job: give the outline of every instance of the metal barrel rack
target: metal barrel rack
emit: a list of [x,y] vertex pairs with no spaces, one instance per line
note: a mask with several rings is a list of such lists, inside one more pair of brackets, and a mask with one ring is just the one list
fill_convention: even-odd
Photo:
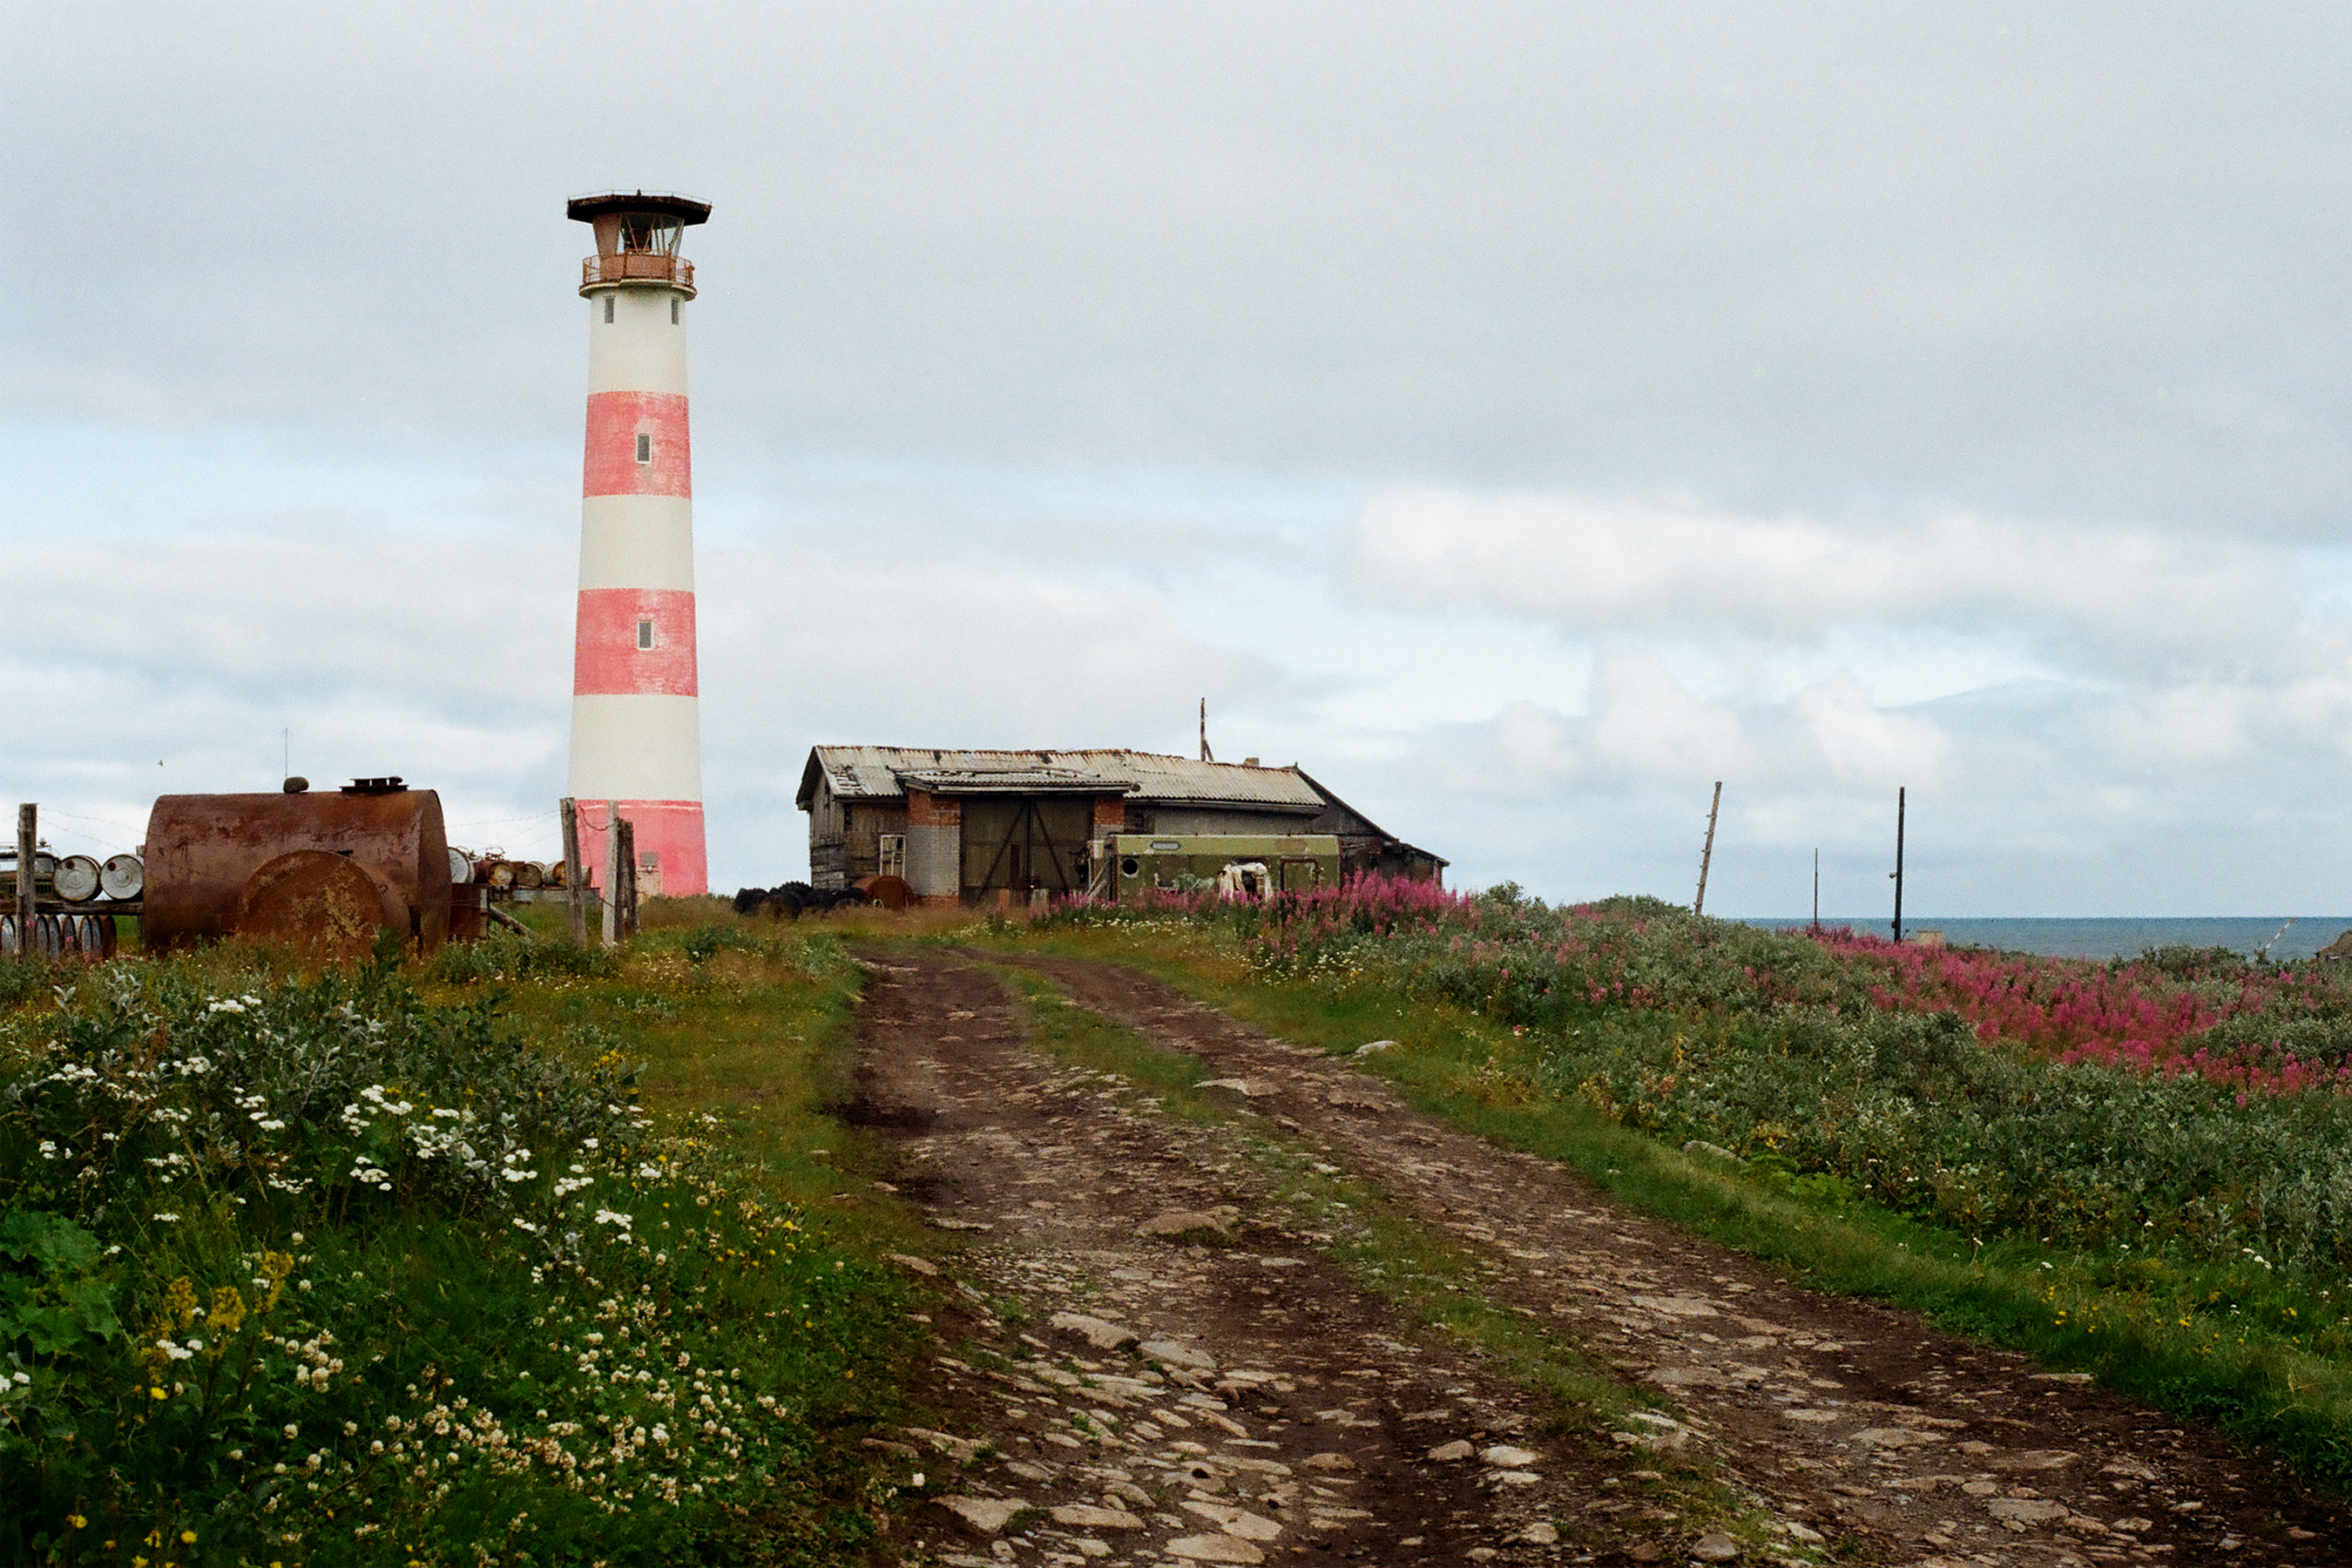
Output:
[[119,937],[114,916],[143,916],[144,867],[140,856],[114,855],[103,862],[84,855],[56,856],[38,845],[38,805],[26,802],[19,808],[16,845],[0,847],[0,883],[14,892],[6,909],[0,911],[0,957],[31,956],[95,960],[114,956]]

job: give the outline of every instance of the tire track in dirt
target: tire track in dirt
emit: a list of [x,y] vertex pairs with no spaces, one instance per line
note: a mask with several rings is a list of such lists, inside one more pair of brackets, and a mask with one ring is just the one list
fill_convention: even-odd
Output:
[[1629,1211],[1551,1163],[1501,1149],[1408,1109],[1386,1085],[1323,1053],[1277,1041],[1130,969],[1077,960],[1019,958],[1082,1005],[1210,1066],[1237,1102],[1322,1147],[1324,1155],[1488,1258],[1491,1300],[1549,1315],[1626,1372],[1671,1394],[1689,1415],[1658,1440],[1715,1457],[1721,1476],[1771,1499],[1774,1512],[1918,1568],[2083,1568],[2093,1563],[2320,1563],[2352,1560],[2352,1513],[2308,1492],[2281,1468],[2068,1374],[2040,1373],[2025,1358],[1952,1339],[1909,1314],[1800,1289],[1764,1265]]
[[942,1358],[924,1390],[953,1431],[908,1430],[897,1450],[940,1491],[913,1519],[910,1563],[1422,1563],[1681,1561],[1691,1541],[1675,1518],[1620,1476],[1636,1462],[1544,1436],[1535,1398],[1488,1371],[1467,1348],[1414,1337],[1396,1310],[1325,1259],[1253,1155],[1249,1118],[1195,1123],[1161,1113],[1154,1097],[1107,1075],[1069,1067],[1024,1047],[1024,1012],[997,976],[950,953],[910,946],[868,948],[856,1119],[897,1141],[896,1186],[971,1244],[954,1261],[972,1347]]

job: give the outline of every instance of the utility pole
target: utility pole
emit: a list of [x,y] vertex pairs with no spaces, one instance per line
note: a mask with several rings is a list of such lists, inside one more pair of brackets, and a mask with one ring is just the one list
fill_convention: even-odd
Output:
[[1903,941],[1902,915],[1906,800],[1906,789],[1898,785],[1898,805],[1895,868],[1891,874],[1895,886],[1893,932],[1895,942],[1898,944]]
[[1715,781],[1713,794],[1703,850],[1702,861],[1694,905],[1694,915],[1702,914],[1722,788],[1722,781]]
[[1200,761],[1213,763],[1214,759],[1206,732],[1205,706],[1205,696],[1200,700],[1200,716],[1199,744]]
[[1817,847],[1813,852],[1812,914],[1811,931],[1816,934],[1821,931],[1820,911],[1820,868],[1819,851]]

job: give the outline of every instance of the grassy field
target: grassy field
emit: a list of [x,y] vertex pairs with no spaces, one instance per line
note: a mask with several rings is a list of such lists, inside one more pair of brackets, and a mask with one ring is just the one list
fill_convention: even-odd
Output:
[[[1745,931],[1646,902],[1582,914],[1580,942],[1636,975],[1622,991],[1587,973],[1547,984],[1530,946],[1557,962],[1568,913],[1472,904],[1383,931],[1312,912],[1322,934],[1265,910],[1213,906],[1115,915],[1083,910],[1000,941],[1132,963],[1283,1037],[1341,1052],[1380,1037],[1399,1045],[1366,1060],[1416,1104],[1500,1142],[1562,1162],[1629,1203],[1787,1268],[1808,1284],[1917,1308],[1948,1329],[2031,1353],[2163,1408],[2211,1422],[2339,1492],[2352,1485],[2352,1363],[2337,1237],[2314,1220],[2352,1152],[2346,1097],[2332,1089],[2266,1097],[2199,1077],[2047,1057],[1980,1040],[1947,1015],[1873,1003],[1871,976],[1826,974],[1817,1006],[1744,1004],[1770,962],[1810,973],[1805,939]],[[2171,1186],[2138,1183],[2133,1163],[2167,1162]],[[2013,1203],[1968,1202],[2005,1171]],[[2247,1194],[2299,1195],[2306,1205],[2246,1203]],[[2212,1151],[2203,1173],[2181,1152]]]
[[[888,1253],[940,1252],[940,1239],[876,1185],[887,1152],[845,1117],[859,974],[845,941],[947,936],[1129,962],[1278,1035],[1336,1051],[1395,1039],[1368,1064],[1423,1109],[1579,1170],[1627,1202],[1771,1260],[1819,1288],[1873,1295],[2233,1432],[2338,1490],[2352,1478],[2352,1338],[2343,1303],[2352,1147],[2336,1031],[2352,1010],[2326,976],[2230,972],[2214,955],[2032,973],[1745,931],[1643,902],[1561,912],[1512,899],[1418,907],[1405,897],[1381,911],[1193,908],[1017,924],[869,915],[791,926],[736,920],[716,902],[664,906],[625,956],[513,937],[320,974],[253,949],[83,968],[0,962],[0,1563],[299,1564],[835,1563],[878,1544],[898,1496],[861,1438],[899,1417],[898,1387],[929,1336]],[[1519,1322],[1444,1286],[1459,1261],[1362,1195],[1348,1259],[1367,1279],[1598,1412],[1612,1397],[1565,1346],[1507,1342]],[[1045,1047],[1164,1085],[1177,1108],[1195,1070],[1024,982]],[[1328,1207],[1333,1177],[1303,1165],[1283,1190]]]
[[871,1191],[870,1147],[838,1120],[857,974],[833,931],[747,924],[691,909],[688,924],[650,930],[620,959],[512,937],[450,950],[435,963],[304,976],[280,956],[226,947],[193,957],[82,969],[0,964],[0,1562],[128,1564],[841,1563],[876,1539],[893,1497],[858,1438],[894,1415],[900,1368],[923,1345],[887,1251],[921,1249],[907,1217]]

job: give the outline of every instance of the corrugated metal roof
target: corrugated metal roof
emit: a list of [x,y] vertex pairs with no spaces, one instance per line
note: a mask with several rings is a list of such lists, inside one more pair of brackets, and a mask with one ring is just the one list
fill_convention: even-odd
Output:
[[[1295,767],[1267,768],[1118,749],[1070,751],[1000,751],[821,745],[812,749],[801,787],[798,804],[808,805],[820,773],[838,799],[895,799],[903,796],[902,777],[953,775],[972,780],[960,788],[1018,787],[1012,776],[1024,773],[1055,781],[1034,787],[1071,789],[1093,781],[1142,801],[1260,806],[1311,814],[1324,808],[1324,796]],[[1004,775],[1003,784],[984,784],[979,775]]]

